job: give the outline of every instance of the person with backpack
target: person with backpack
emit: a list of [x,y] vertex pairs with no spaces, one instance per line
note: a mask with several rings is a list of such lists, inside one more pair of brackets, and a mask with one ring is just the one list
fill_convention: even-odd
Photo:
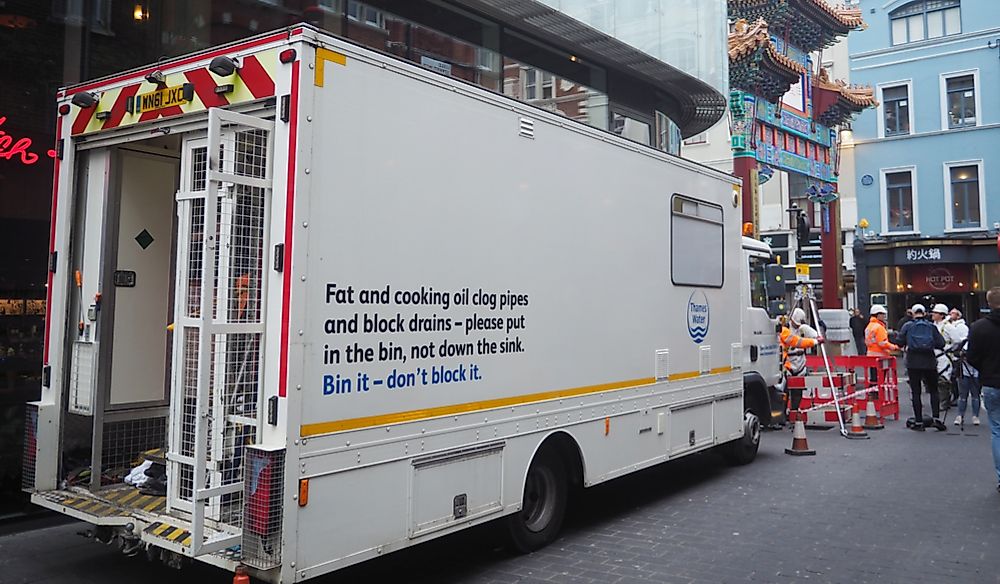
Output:
[[986,299],[991,310],[988,315],[971,325],[968,342],[967,361],[978,370],[991,433],[992,452],[997,478],[997,491],[1000,492],[1000,352],[996,351],[1000,343],[1000,287],[993,287],[987,292]]
[[899,334],[900,345],[906,348],[905,360],[911,393],[914,414],[913,423],[910,429],[917,431],[925,431],[921,397],[921,387],[922,385],[930,396],[931,408],[935,426],[939,426],[940,405],[938,391],[938,376],[935,349],[944,349],[945,340],[934,324],[925,319],[926,309],[922,304],[916,304],[911,308],[914,319],[904,325]]

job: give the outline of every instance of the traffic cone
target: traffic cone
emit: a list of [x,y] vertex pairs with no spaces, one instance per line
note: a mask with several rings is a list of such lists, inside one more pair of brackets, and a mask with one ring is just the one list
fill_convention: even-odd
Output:
[[866,402],[866,413],[863,427],[868,430],[877,430],[884,429],[884,425],[880,419],[875,406],[875,402],[869,393]]
[[849,439],[869,439],[870,437],[864,429],[861,422],[860,414],[857,407],[852,407],[852,416],[851,427],[845,436]]
[[792,412],[795,419],[792,444],[791,448],[786,448],[785,453],[790,455],[797,456],[815,455],[816,451],[809,448],[802,413],[799,411]]
[[250,580],[249,576],[245,567],[241,565],[236,568],[233,579],[233,584],[250,584]]

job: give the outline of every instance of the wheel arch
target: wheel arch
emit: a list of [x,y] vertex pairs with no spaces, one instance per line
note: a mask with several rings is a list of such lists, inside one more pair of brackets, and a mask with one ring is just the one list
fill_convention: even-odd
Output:
[[758,372],[745,373],[743,378],[744,388],[744,409],[750,411],[756,415],[762,424],[767,425],[772,423],[771,408],[767,385],[762,376]]
[[576,438],[564,430],[555,430],[548,434],[538,442],[531,454],[528,464],[521,469],[520,483],[523,487],[527,478],[528,471],[531,465],[540,454],[547,449],[553,449],[566,465],[567,476],[571,486],[575,488],[583,486],[586,466],[583,452]]

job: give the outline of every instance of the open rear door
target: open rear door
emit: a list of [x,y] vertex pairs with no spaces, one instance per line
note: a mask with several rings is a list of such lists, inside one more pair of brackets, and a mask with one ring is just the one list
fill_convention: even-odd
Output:
[[193,556],[209,553],[240,544],[243,510],[243,467],[246,446],[256,443],[260,430],[261,355],[264,325],[264,276],[271,188],[273,122],[212,107],[209,111],[209,136],[187,140],[182,153],[182,185],[177,194],[179,225],[171,408],[169,508],[190,513]]

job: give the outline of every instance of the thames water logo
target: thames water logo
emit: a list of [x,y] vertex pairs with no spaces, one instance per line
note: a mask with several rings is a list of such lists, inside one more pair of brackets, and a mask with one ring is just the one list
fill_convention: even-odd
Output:
[[701,344],[705,339],[709,330],[710,320],[710,309],[708,300],[704,293],[700,291],[696,291],[691,294],[688,302],[687,313],[687,322],[689,334],[696,344]]

